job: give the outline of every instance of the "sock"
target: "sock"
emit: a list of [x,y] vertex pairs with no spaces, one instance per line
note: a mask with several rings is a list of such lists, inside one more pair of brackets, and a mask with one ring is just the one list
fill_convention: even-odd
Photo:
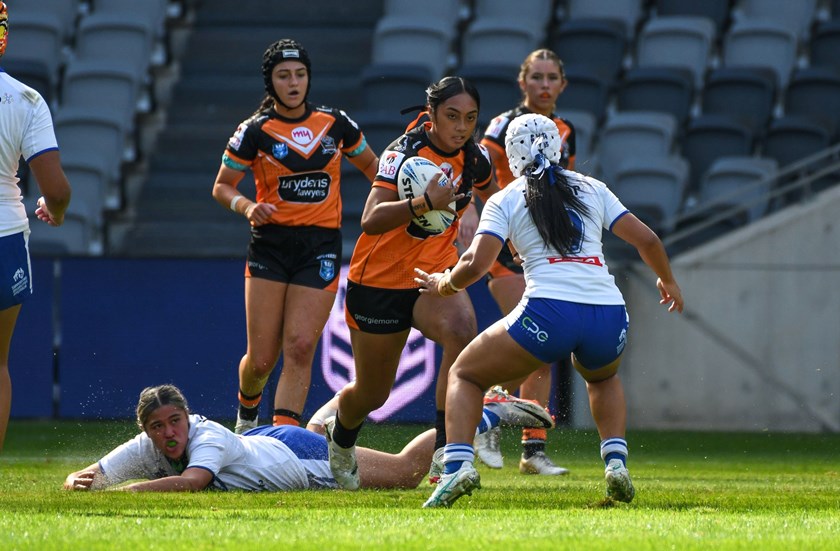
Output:
[[525,428],[522,432],[522,438],[523,454],[526,459],[539,452],[544,452],[547,435],[547,431],[545,429],[533,428]]
[[248,395],[241,391],[241,388],[238,393],[239,405],[239,418],[246,420],[253,420],[257,419],[259,412],[259,406],[263,392],[261,391],[255,395]]
[[489,408],[484,408],[482,414],[482,418],[477,429],[477,434],[480,434],[498,426],[500,422],[500,417],[496,414],[488,409]]
[[445,412],[442,410],[436,410],[435,423],[436,436],[435,439],[435,448],[436,450],[445,446],[446,444]]
[[355,445],[359,433],[364,423],[362,423],[357,427],[350,429],[346,428],[340,421],[338,415],[336,415],[334,428],[331,436],[333,442],[343,448],[349,448]]
[[280,408],[274,408],[273,425],[275,426],[288,425],[297,426],[301,426],[301,415],[293,411]]
[[619,459],[623,465],[626,465],[626,458],[628,454],[628,449],[626,440],[624,438],[616,437],[604,439],[600,444],[601,456],[606,466],[612,459]]
[[445,445],[443,460],[445,465],[444,474],[451,474],[458,471],[462,466],[464,462],[474,463],[475,453],[472,445],[465,443],[452,443]]

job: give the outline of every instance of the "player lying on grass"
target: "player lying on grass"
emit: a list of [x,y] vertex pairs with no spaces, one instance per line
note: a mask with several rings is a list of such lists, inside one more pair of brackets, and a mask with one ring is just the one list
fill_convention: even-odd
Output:
[[[337,397],[324,405],[313,417],[308,430],[293,426],[261,426],[238,436],[222,425],[190,412],[184,394],[172,384],[143,389],[136,410],[141,433],[113,450],[97,462],[67,476],[63,488],[69,490],[91,490],[112,487],[131,480],[146,479],[117,488],[132,491],[196,491],[208,488],[220,490],[280,491],[328,488],[339,488],[330,470],[326,438],[315,431],[331,424],[337,405]],[[358,448],[358,467],[362,488],[415,488],[426,473],[434,451],[434,430],[428,430],[414,438],[397,455],[366,448]],[[508,426],[554,427],[551,417],[541,406],[506,395],[485,408],[480,430],[485,431],[500,424]]]

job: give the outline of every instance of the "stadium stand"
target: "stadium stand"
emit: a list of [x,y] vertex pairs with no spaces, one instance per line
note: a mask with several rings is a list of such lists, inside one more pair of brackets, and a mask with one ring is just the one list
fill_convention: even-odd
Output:
[[[311,101],[344,108],[361,126],[375,150],[382,150],[411,119],[398,110],[422,102],[424,87],[446,74],[462,74],[475,82],[482,96],[481,122],[514,105],[522,96],[515,81],[521,59],[536,47],[550,47],[564,59],[569,85],[558,101],[557,110],[577,127],[577,170],[609,179],[628,155],[658,161],[678,151],[690,166],[683,214],[719,195],[706,189],[707,181],[733,178],[732,162],[716,163],[734,155],[751,175],[772,162],[783,175],[785,168],[839,140],[840,4],[837,0],[544,0],[515,3],[496,0],[363,0],[359,2],[287,0],[283,10],[267,10],[261,0],[239,0],[234,11],[224,0],[42,0],[38,3],[18,2],[14,33],[2,67],[41,92],[54,109],[64,160],[79,185],[80,209],[72,216],[89,222],[64,244],[33,241],[36,249],[78,254],[241,256],[247,228],[212,201],[210,190],[224,144],[236,125],[255,109],[263,92],[258,60],[266,46],[281,36],[294,36],[311,51],[314,73]],[[615,121],[636,111],[662,111],[674,117],[667,144],[651,153],[634,153],[646,138],[623,148],[615,146]],[[66,128],[83,124],[111,136],[120,127],[122,137],[110,139],[108,159],[91,159],[90,148],[77,147]],[[345,190],[346,228],[356,228],[367,188],[348,164]],[[837,178],[820,178],[814,189],[836,184]],[[28,197],[31,189],[23,166],[21,183]],[[761,213],[784,207],[785,201],[767,204]],[[693,90],[685,91],[685,70],[690,71]],[[129,73],[136,83],[133,92],[126,89]],[[246,192],[252,184],[248,175],[242,185]]]

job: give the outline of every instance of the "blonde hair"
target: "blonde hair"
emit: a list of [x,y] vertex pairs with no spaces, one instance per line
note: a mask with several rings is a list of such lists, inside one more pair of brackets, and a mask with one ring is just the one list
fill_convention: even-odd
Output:
[[524,81],[534,62],[538,60],[549,60],[555,63],[558,67],[562,79],[566,80],[564,65],[562,61],[556,53],[548,49],[539,49],[532,52],[526,57],[521,66],[518,78],[520,81]]

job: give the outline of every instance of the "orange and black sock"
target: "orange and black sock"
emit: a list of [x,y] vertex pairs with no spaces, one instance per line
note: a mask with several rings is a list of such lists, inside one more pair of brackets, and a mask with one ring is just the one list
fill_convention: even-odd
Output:
[[295,412],[287,409],[279,408],[274,408],[273,425],[276,426],[286,425],[299,426],[301,425],[301,414]]
[[539,452],[544,452],[546,443],[547,433],[546,429],[534,428],[525,428],[522,432],[522,439],[523,451],[525,458],[529,458]]
[[255,395],[248,395],[241,391],[241,388],[238,395],[239,401],[239,417],[244,420],[253,420],[257,419],[259,412],[259,406],[263,392],[261,391]]

